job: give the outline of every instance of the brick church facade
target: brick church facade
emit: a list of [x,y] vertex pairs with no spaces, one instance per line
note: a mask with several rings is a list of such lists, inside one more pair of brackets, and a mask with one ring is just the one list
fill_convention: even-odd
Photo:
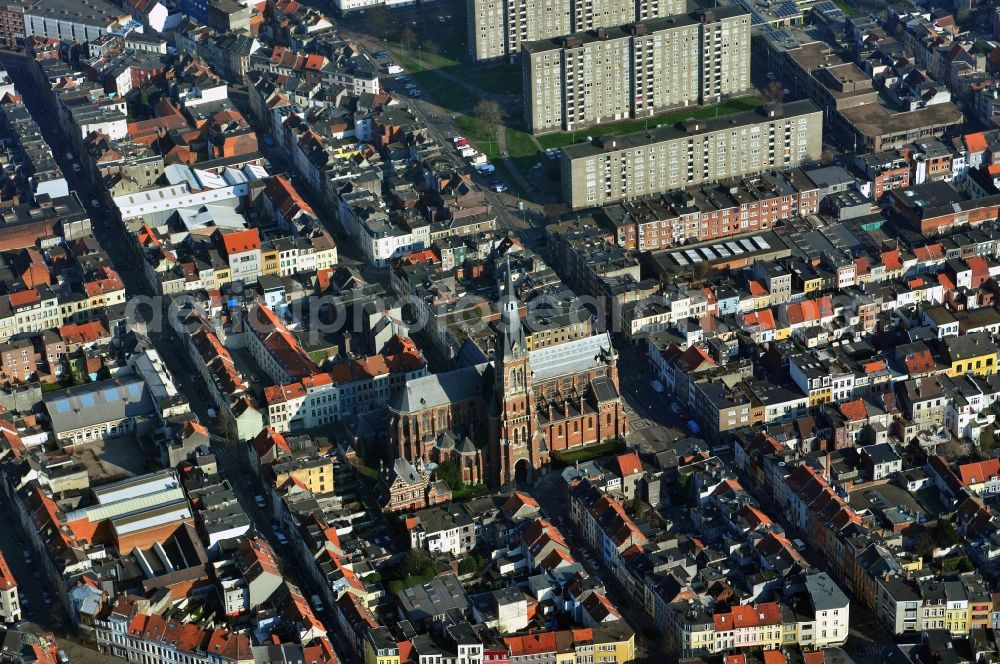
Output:
[[389,438],[386,451],[387,462],[399,458],[429,462],[453,461],[459,467],[466,482],[484,481],[501,487],[513,482],[531,481],[550,463],[550,453],[622,438],[627,432],[627,419],[619,392],[617,358],[608,333],[579,339],[529,352],[519,316],[514,284],[508,268],[494,362],[412,380],[390,405]]

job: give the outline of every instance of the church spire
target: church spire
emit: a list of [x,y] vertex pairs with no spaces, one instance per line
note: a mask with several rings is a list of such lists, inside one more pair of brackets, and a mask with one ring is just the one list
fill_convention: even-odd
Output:
[[509,254],[505,254],[506,262],[505,288],[501,299],[502,309],[502,315],[497,347],[500,357],[505,358],[516,357],[527,352],[525,339],[519,314],[519,305],[515,289]]

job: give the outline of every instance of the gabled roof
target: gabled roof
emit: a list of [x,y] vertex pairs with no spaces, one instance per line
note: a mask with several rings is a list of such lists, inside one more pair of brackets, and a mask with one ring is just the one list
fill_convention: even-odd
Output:
[[618,472],[622,477],[628,477],[633,475],[642,473],[642,465],[637,453],[633,451],[628,453],[621,454],[616,457],[615,461]]
[[1000,459],[990,459],[985,461],[962,464],[958,466],[957,470],[963,486],[967,487],[971,485],[986,482],[991,478],[1000,475]]

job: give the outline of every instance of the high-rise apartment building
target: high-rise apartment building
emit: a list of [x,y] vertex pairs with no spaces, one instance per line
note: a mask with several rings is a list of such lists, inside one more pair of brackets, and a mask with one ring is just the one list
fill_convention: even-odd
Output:
[[759,108],[753,111],[707,120],[690,120],[677,126],[663,127],[621,136],[603,136],[591,142],[564,147],[561,164],[564,200],[574,209],[599,206],[639,197],[769,170],[794,167],[820,158],[822,151],[822,111],[811,101],[806,100]]
[[582,31],[614,27],[633,22],[679,14],[686,11],[686,0],[468,0],[467,20],[470,52],[475,61],[510,59],[518,55],[524,43],[558,37]]
[[737,5],[650,20],[615,28],[606,28],[524,44],[522,50],[525,123],[533,133],[578,129],[613,120],[647,117],[666,109],[696,104],[715,103],[726,97],[742,94],[751,88],[749,69],[750,49],[750,15]]

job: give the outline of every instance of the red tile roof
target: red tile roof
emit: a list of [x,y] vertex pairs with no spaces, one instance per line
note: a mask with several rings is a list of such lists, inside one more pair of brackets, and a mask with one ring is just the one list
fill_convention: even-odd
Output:
[[0,552],[0,587],[4,590],[9,590],[16,587],[17,583],[4,556]]
[[556,634],[553,632],[541,632],[537,633],[520,636],[509,636],[504,638],[512,656],[541,655],[539,654],[554,653],[557,651],[556,640]]
[[968,463],[959,465],[957,469],[958,473],[963,485],[967,487],[971,485],[986,482],[991,478],[1000,475],[1000,459],[992,459],[984,461]]
[[883,266],[888,270],[894,270],[901,269],[902,265],[900,257],[900,253],[898,249],[882,252],[881,257]]
[[758,604],[757,606],[741,605],[732,607],[729,612],[717,613],[713,616],[716,633],[739,629],[756,627],[760,626],[781,624],[781,613],[779,605],[773,602]]
[[942,258],[944,257],[944,253],[942,245],[939,243],[935,243],[926,246],[914,248],[914,254],[917,259],[923,261]]
[[222,240],[225,252],[227,256],[261,249],[260,248],[260,237],[257,228],[243,230],[222,234]]
[[986,151],[988,148],[988,144],[984,132],[978,132],[967,134],[964,137],[966,145],[970,153],[977,153]]
[[851,421],[859,421],[868,419],[868,413],[866,405],[862,399],[858,399],[840,405],[840,410],[844,417]]
[[628,453],[621,454],[616,457],[616,462],[619,473],[622,477],[628,477],[642,472],[642,465],[637,453],[633,451]]
[[9,296],[9,302],[12,307],[17,307],[29,305],[41,301],[38,292],[34,289],[27,289],[27,290],[11,293]]

